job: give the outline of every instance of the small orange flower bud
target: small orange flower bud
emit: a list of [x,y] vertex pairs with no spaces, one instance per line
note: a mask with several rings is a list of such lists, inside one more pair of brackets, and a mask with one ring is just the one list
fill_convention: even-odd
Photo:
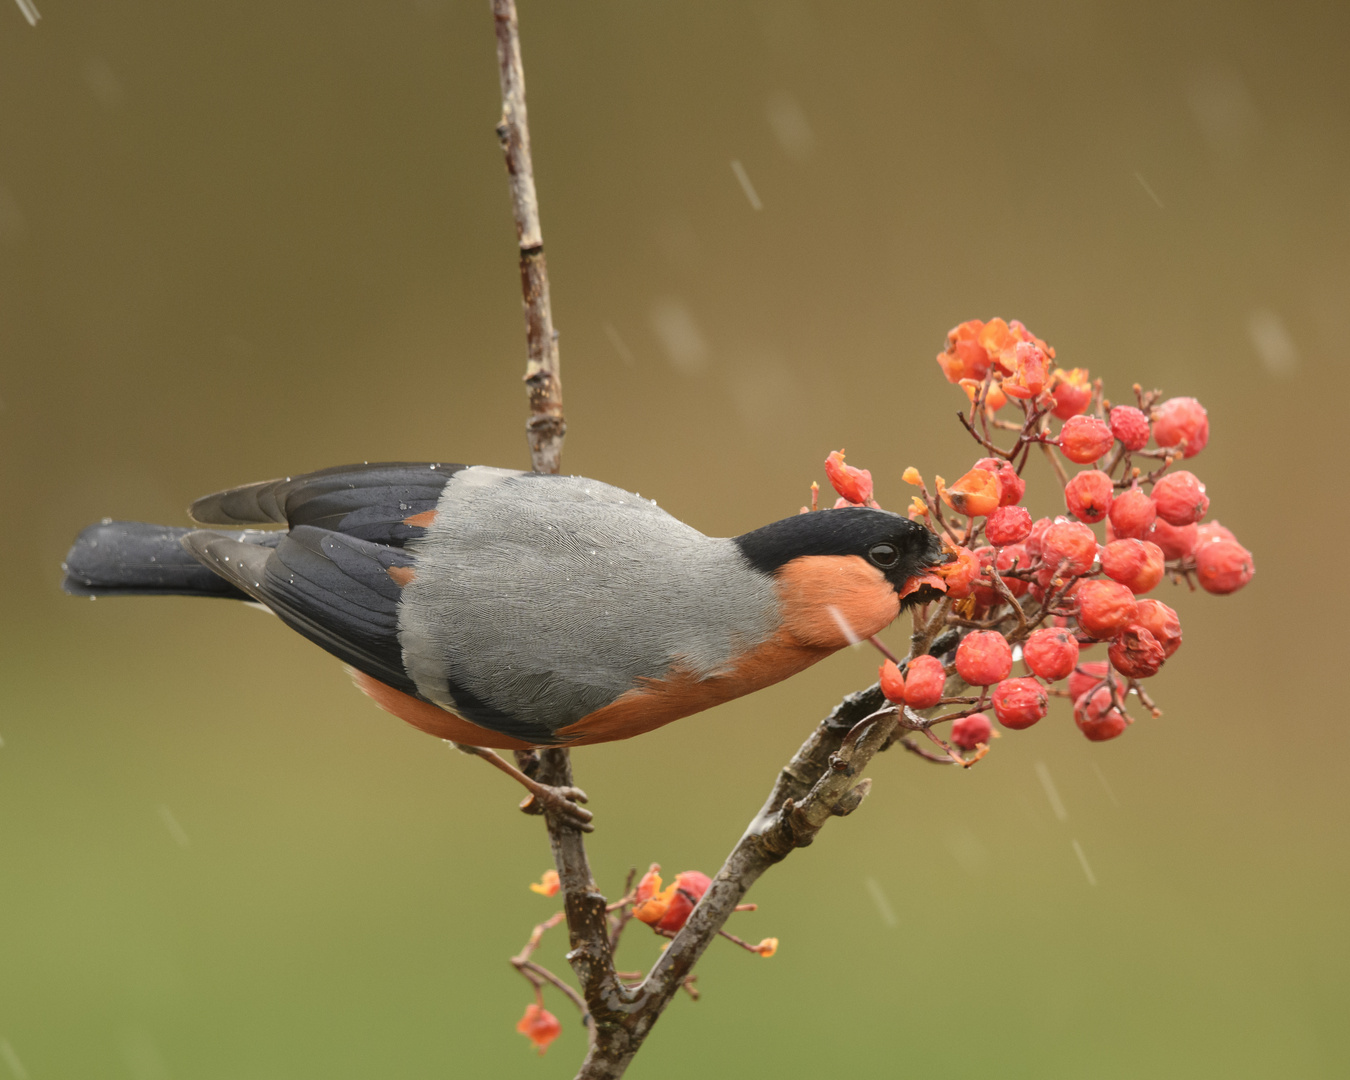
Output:
[[909,485],[922,487],[924,482],[918,470],[912,466],[905,469],[902,475],[902,480]]
[[780,941],[775,937],[770,937],[763,940],[753,948],[759,955],[765,958],[772,957],[776,952]]
[[560,878],[558,872],[552,868],[544,872],[540,881],[529,885],[531,891],[547,897],[555,896],[560,891]]

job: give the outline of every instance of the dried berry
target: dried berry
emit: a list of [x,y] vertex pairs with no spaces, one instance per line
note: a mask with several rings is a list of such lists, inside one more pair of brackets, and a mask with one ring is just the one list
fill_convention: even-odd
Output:
[[957,672],[968,684],[985,686],[994,684],[1006,678],[1011,670],[1012,660],[1011,648],[1002,634],[996,631],[974,631],[966,636],[957,648],[955,661]]
[[980,744],[986,744],[991,740],[992,726],[986,714],[976,713],[969,716],[960,718],[953,722],[950,737],[952,742],[961,749],[969,751],[977,749]]
[[937,360],[949,382],[958,383],[962,378],[983,379],[991,365],[990,357],[977,338],[984,325],[981,320],[971,320],[957,326],[948,332],[945,352],[938,355]]
[[1062,519],[1056,521],[1046,529],[1041,539],[1041,555],[1047,569],[1053,573],[1069,576],[1081,575],[1090,572],[1097,555],[1097,543],[1096,536],[1089,527],[1080,523]]
[[[1068,691],[1071,699],[1077,701],[1089,691],[1104,683],[1110,670],[1107,661],[1093,661],[1078,665],[1068,678]],[[1124,683],[1116,674],[1109,675],[1118,692],[1124,692]]]
[[1110,449],[1115,440],[1108,425],[1096,417],[1077,415],[1065,421],[1058,440],[1061,451],[1070,460],[1080,464],[1088,464],[1096,461]]
[[987,457],[976,462],[974,467],[997,474],[1000,484],[1000,506],[1012,505],[1020,502],[1025,492],[1026,483],[1007,459]]
[[1165,562],[1162,550],[1155,543],[1134,539],[1120,539],[1107,544],[1101,552],[1102,571],[1111,579],[1125,585],[1137,596],[1150,591],[1162,580],[1165,569]]
[[1138,612],[1133,624],[1147,629],[1163,648],[1165,658],[1169,658],[1177,651],[1182,641],[1182,632],[1177,613],[1165,603],[1150,598],[1139,601]]
[[654,925],[655,930],[670,934],[677,932],[682,928],[698,902],[710,886],[711,880],[707,875],[697,871],[686,871],[678,874],[672,887],[674,892],[663,915]]
[[1031,531],[1032,521],[1030,514],[1024,507],[1012,505],[1002,506],[989,517],[986,527],[986,535],[992,545],[999,547],[1019,543],[1027,538]]
[[1150,436],[1150,427],[1148,419],[1140,409],[1132,406],[1124,405],[1114,407],[1109,414],[1109,426],[1114,436],[1124,445],[1125,449],[1132,452],[1143,449],[1148,443]]
[[1153,437],[1160,448],[1182,447],[1184,457],[1189,458],[1199,453],[1206,445],[1209,437],[1209,424],[1206,410],[1196,399],[1189,397],[1179,397],[1166,400],[1153,410]]
[[1146,678],[1155,675],[1165,661],[1165,653],[1163,647],[1147,629],[1137,624],[1131,624],[1123,629],[1108,647],[1108,655],[1111,665],[1122,674],[1129,678]]
[[1085,470],[1072,477],[1065,489],[1066,505],[1070,512],[1081,521],[1091,524],[1099,522],[1107,516],[1113,501],[1113,483],[1108,474],[1100,470]]
[[516,1026],[516,1030],[527,1037],[538,1049],[541,1056],[548,1047],[561,1033],[561,1024],[553,1014],[537,1003],[529,1003],[523,1016]]
[[1092,390],[1086,369],[1077,368],[1066,370],[1056,368],[1052,375],[1050,391],[1055,401],[1053,413],[1059,419],[1066,420],[1085,411],[1091,402]]
[[1008,395],[1024,400],[1036,397],[1043,390],[1047,376],[1047,357],[1041,349],[1031,342],[1019,342],[1013,352],[1013,375],[1003,381],[1003,388]]
[[992,512],[1000,505],[1001,489],[999,479],[995,473],[977,467],[970,470],[949,487],[939,484],[939,492],[944,502],[958,513],[973,516],[983,516]]
[[1034,631],[1023,644],[1023,658],[1027,666],[1034,674],[1047,681],[1054,682],[1068,677],[1073,671],[1079,657],[1079,645],[1073,634],[1065,628],[1045,628]]
[[1157,509],[1152,499],[1138,487],[1132,487],[1113,498],[1109,513],[1110,525],[1116,537],[1142,539],[1146,536],[1157,515]]
[[968,597],[979,571],[979,560],[971,550],[965,547],[959,547],[956,552],[956,557],[953,561],[935,568],[935,573],[945,581],[947,595],[958,600]]
[[905,704],[905,683],[904,678],[895,662],[888,659],[881,666],[879,672],[879,684],[884,696],[893,704]]
[[1029,557],[1033,559],[1039,559],[1043,556],[1042,545],[1044,534],[1054,522],[1051,518],[1040,518],[1033,522],[1031,531],[1024,544]]
[[947,677],[943,665],[936,657],[926,655],[913,658],[908,664],[905,682],[905,691],[906,701],[910,708],[917,710],[931,708],[942,698]]
[[1113,705],[1110,691],[1105,686],[1077,700],[1074,707],[1075,722],[1084,735],[1091,741],[1106,741],[1119,736],[1128,725],[1127,718]]
[[1190,555],[1195,549],[1198,536],[1198,527],[1193,524],[1179,527],[1173,526],[1158,517],[1145,538],[1156,544],[1163,552],[1166,560],[1177,560]]
[[1136,618],[1138,603],[1129,587],[1113,581],[1091,580],[1082,582],[1076,594],[1078,623],[1089,636],[1102,640],[1110,639]]
[[872,499],[873,491],[872,477],[869,470],[855,468],[844,463],[844,450],[829,453],[825,463],[825,470],[832,485],[843,500],[850,504],[864,505]]
[[1197,547],[1195,552],[1197,577],[1203,589],[1214,594],[1228,594],[1236,591],[1246,585],[1254,574],[1254,561],[1251,553],[1235,540],[1219,539]]
[[1034,678],[1021,677],[1002,680],[994,689],[991,698],[997,719],[1005,727],[1015,730],[1027,729],[1045,716],[1048,709],[1048,696],[1044,687]]
[[1209,501],[1205,493],[1205,485],[1189,471],[1181,470],[1165,475],[1154,485],[1152,496],[1159,517],[1173,526],[1183,526],[1198,522],[1208,510]]

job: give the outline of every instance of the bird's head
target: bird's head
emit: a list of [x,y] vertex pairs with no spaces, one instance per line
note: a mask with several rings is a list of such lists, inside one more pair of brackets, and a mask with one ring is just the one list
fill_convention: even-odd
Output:
[[808,589],[819,604],[831,603],[830,593],[867,595],[875,602],[886,588],[893,590],[892,617],[904,608],[939,598],[945,586],[932,569],[948,561],[939,538],[924,526],[892,512],[860,507],[849,507],[795,515],[735,538],[735,542],[753,567],[801,590]]

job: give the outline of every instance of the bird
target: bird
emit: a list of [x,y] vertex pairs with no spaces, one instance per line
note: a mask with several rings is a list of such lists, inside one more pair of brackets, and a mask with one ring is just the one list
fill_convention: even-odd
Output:
[[583,792],[540,785],[494,751],[583,746],[635,736],[783,680],[850,644],[874,636],[911,605],[936,599],[945,587],[935,571],[950,558],[926,526],[879,508],[852,506],[797,514],[732,538],[708,537],[641,496],[596,480],[475,465],[395,462],[343,466],[229,489],[196,500],[188,512],[196,528],[104,519],[80,532],[63,563],[65,592],[80,596],[183,595],[236,599],[257,604],[344,663],[358,687],[383,709],[420,730],[487,759],[529,789],[531,809],[555,809],[579,828],[590,828]]

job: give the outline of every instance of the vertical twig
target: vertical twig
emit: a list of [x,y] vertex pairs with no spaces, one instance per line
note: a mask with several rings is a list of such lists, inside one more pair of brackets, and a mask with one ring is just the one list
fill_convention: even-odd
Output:
[[527,430],[534,472],[558,473],[566,425],[563,413],[558,342],[552,319],[548,279],[533,171],[515,0],[492,0],[503,110],[496,132],[505,157],[516,227],[526,325],[528,357],[525,378],[530,408]]

